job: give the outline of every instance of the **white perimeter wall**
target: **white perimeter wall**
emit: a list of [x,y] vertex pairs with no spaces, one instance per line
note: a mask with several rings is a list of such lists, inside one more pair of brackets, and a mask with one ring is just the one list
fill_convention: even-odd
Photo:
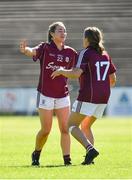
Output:
[[[35,88],[0,88],[0,112],[6,112],[8,113],[17,112],[21,113],[26,112],[27,114],[31,114],[34,112],[36,112],[36,100],[37,92]],[[107,108],[106,113],[106,115],[113,116],[123,116],[121,115],[128,116],[132,116],[132,87],[117,87],[112,89],[111,94]]]

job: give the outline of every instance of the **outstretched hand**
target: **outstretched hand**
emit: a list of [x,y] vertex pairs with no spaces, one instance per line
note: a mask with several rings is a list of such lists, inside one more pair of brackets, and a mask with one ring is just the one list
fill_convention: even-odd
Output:
[[27,46],[27,40],[23,39],[25,40],[21,40],[20,43],[20,51],[21,53],[25,53],[25,49]]

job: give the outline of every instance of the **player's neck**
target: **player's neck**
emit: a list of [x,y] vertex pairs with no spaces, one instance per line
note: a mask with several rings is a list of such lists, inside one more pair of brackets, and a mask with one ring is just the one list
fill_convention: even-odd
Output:
[[54,42],[59,50],[62,50],[64,45],[63,44],[62,42],[54,41]]

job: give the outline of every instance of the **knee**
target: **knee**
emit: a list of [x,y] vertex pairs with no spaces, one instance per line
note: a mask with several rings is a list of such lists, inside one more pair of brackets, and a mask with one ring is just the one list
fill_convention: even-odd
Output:
[[81,128],[82,130],[86,130],[91,128],[91,126],[85,119],[81,124]]
[[42,136],[48,136],[50,134],[50,130],[46,129],[41,129],[40,132]]
[[60,129],[61,134],[69,134],[68,128],[66,127],[64,127]]
[[81,130],[87,130],[91,128],[87,125],[88,124],[83,123],[81,125]]

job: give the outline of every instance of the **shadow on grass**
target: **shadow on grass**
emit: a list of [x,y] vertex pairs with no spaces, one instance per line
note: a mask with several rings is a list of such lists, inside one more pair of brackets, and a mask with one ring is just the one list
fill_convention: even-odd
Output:
[[20,167],[20,165],[16,165],[4,166],[0,166],[2,168],[53,168],[64,167],[68,168],[67,167],[79,166],[80,164],[76,165],[72,165],[68,166],[62,165],[52,165],[38,166],[25,165],[21,165]]
[[45,166],[39,166],[42,167],[51,168],[62,167],[66,167],[79,166],[77,165],[71,165],[67,166],[63,165],[47,165]]

